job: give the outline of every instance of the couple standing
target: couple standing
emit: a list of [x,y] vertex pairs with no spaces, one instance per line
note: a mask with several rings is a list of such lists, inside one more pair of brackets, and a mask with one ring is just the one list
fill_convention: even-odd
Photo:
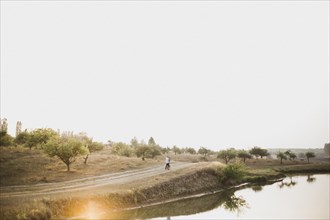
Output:
[[165,170],[169,170],[170,168],[170,157],[168,156],[166,156],[165,163]]

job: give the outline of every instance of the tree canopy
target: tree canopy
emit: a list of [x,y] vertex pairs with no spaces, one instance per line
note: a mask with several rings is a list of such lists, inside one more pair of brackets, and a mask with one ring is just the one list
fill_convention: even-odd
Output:
[[87,146],[86,143],[76,138],[70,137],[53,137],[44,145],[43,149],[45,153],[52,157],[56,156],[58,158],[64,163],[65,163],[67,167],[67,171],[70,171],[70,165],[74,162],[75,162],[78,156],[90,154]]
[[203,155],[205,158],[211,151],[210,150],[204,147],[200,147],[200,150],[199,148],[198,153]]
[[218,155],[217,157],[222,159],[225,160],[225,163],[228,164],[228,162],[236,157],[237,153],[235,149],[233,148],[229,148],[231,149],[223,150],[219,151]]
[[60,136],[57,132],[52,129],[48,128],[39,128],[29,132],[29,133],[25,146],[29,147],[31,151],[32,146],[33,147],[40,147],[42,148],[47,142],[49,140],[54,137],[58,137]]
[[257,158],[260,156],[262,159],[264,156],[268,156],[269,154],[267,150],[268,149],[263,149],[259,147],[253,147],[249,152],[249,153]]
[[281,161],[286,160],[287,160],[287,157],[285,153],[281,152],[280,151],[277,155],[277,158],[280,159],[280,163],[282,164],[283,162]]
[[238,157],[244,160],[243,161],[245,164],[246,159],[251,159],[252,157],[252,155],[248,152],[245,150],[241,150],[237,151],[237,157]]
[[310,151],[309,151],[305,153],[305,155],[308,161],[309,164],[310,161],[309,160],[310,158],[314,158],[315,157],[315,153]]
[[2,130],[0,130],[0,146],[9,146],[13,144],[14,138],[10,135],[6,132],[8,131]]

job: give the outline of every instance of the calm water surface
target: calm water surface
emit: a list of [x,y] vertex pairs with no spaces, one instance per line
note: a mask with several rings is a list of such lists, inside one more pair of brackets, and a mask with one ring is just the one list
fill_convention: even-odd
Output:
[[308,175],[287,177],[283,181],[274,183],[269,185],[257,186],[224,192],[170,203],[123,212],[112,213],[106,216],[107,218],[126,219],[162,219],[166,220],[181,219],[330,219],[330,194],[329,190],[330,186],[330,174],[321,174],[319,175]]

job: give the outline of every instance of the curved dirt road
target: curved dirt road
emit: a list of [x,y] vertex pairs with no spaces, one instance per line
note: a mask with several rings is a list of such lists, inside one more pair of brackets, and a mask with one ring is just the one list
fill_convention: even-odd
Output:
[[[144,169],[133,170],[122,172],[107,174],[93,177],[83,178],[68,181],[52,183],[47,183],[31,185],[9,186],[0,187],[0,199],[10,198],[27,197],[33,196],[54,195],[62,193],[66,193],[85,190],[88,189],[94,189],[106,186],[113,185],[125,184],[136,181],[141,179],[150,177],[162,174],[166,172],[172,172],[170,171],[164,171],[164,165],[161,166],[144,168]],[[173,171],[192,166],[194,164],[190,163],[177,162],[173,164],[171,170]]]

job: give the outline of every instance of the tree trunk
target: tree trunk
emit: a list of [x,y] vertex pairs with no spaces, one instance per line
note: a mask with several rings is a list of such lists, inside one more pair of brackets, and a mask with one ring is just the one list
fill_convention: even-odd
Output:
[[84,158],[84,164],[87,164],[87,161],[89,154]]
[[67,166],[67,172],[70,172],[70,164],[66,164]]
[[309,157],[307,157],[308,162],[309,164]]
[[282,160],[283,160],[281,157],[281,163],[282,165]]

